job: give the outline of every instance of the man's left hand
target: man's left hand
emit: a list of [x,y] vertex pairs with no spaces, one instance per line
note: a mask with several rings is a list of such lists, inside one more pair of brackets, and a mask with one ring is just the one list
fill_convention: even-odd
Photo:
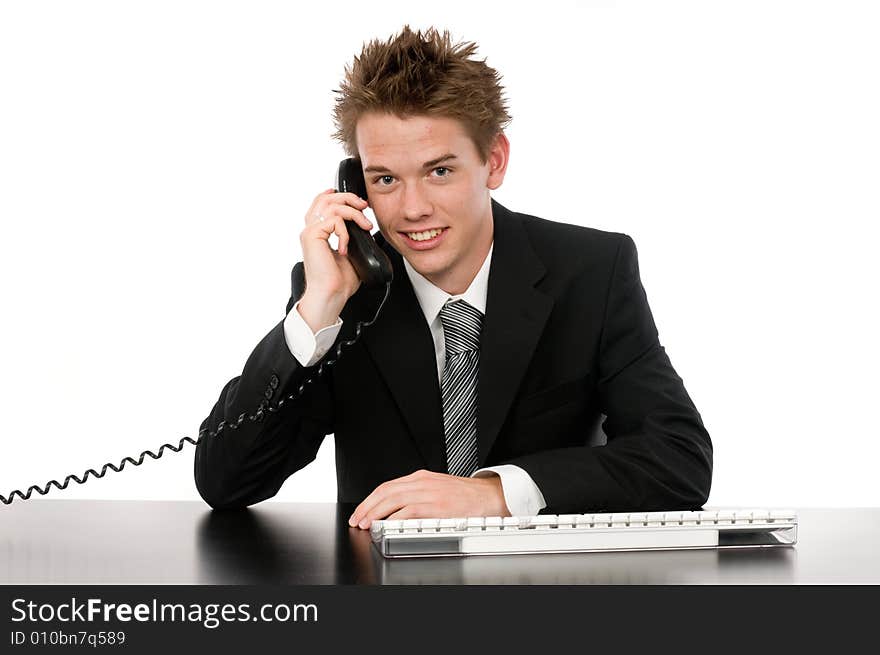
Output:
[[479,516],[511,516],[504,499],[500,476],[496,474],[486,477],[472,478],[455,476],[423,470],[419,470],[409,475],[380,484],[356,509],[348,521],[351,527],[369,528],[373,520],[382,519],[437,518],[449,518]]

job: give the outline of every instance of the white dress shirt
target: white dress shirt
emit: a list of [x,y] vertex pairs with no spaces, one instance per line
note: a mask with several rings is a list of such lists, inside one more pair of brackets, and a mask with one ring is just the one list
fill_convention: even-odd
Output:
[[[441,383],[445,364],[445,339],[439,312],[448,300],[462,299],[485,315],[489,273],[493,242],[478,273],[464,293],[452,296],[436,286],[412,268],[404,257],[404,266],[424,315],[434,341],[438,378]],[[339,317],[333,325],[325,327],[314,334],[299,313],[297,301],[285,319],[284,324],[285,341],[291,352],[304,367],[311,366],[318,362],[332,346],[343,323]],[[513,516],[534,516],[547,505],[540,490],[526,471],[516,465],[500,465],[477,470],[471,477],[486,477],[496,473],[501,479],[502,489],[508,509]]]

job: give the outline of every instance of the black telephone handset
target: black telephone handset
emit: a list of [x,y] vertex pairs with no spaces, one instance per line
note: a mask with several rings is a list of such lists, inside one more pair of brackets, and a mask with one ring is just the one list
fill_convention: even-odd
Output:
[[[363,285],[367,287],[381,286],[393,280],[393,270],[390,261],[369,232],[353,222],[346,220],[345,224],[349,234],[349,257]],[[341,161],[338,169],[336,185],[337,191],[353,193],[364,200],[368,200],[365,182],[360,161],[354,158],[348,158]]]
[[[155,454],[152,450],[143,451],[136,460],[126,456],[118,465],[109,462],[104,464],[100,471],[89,469],[81,476],[69,475],[60,483],[54,479],[42,486],[32,485],[26,491],[14,490],[7,496],[0,493],[0,504],[9,505],[17,498],[28,501],[33,494],[46,495],[52,487],[63,490],[72,482],[83,485],[90,477],[101,478],[109,471],[121,472],[129,462],[133,466],[140,466],[148,455],[151,459],[159,459],[167,449],[179,453],[187,442],[197,446],[204,438],[220,438],[222,433],[237,430],[245,421],[262,422],[267,414],[281,411],[284,404],[301,396],[307,386],[322,376],[324,372],[338,360],[344,348],[356,342],[364,328],[375,323],[390,293],[393,271],[390,261],[369,232],[351,221],[344,221],[349,233],[349,258],[364,287],[385,287],[385,293],[372,319],[368,321],[355,321],[355,333],[351,339],[341,339],[337,344],[332,357],[326,357],[312,376],[300,383],[296,390],[280,398],[274,406],[264,399],[253,414],[243,412],[237,417],[224,418],[214,430],[201,429],[197,440],[186,435],[176,444],[164,443]],[[340,163],[337,176],[337,191],[354,193],[367,201],[366,187],[360,161],[349,157]],[[303,263],[298,263],[292,271],[292,289],[294,297],[298,299],[305,287]]]

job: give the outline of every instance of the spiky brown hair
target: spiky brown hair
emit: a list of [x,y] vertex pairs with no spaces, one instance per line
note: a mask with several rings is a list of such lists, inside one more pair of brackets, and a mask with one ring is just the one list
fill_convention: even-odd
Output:
[[511,120],[500,83],[501,76],[483,60],[471,59],[478,47],[473,41],[453,45],[448,31],[438,32],[436,28],[413,32],[407,24],[399,34],[391,37],[384,43],[375,39],[365,44],[360,55],[355,57],[352,66],[345,66],[345,77],[336,93],[334,112],[335,131],[333,137],[341,141],[348,155],[357,157],[356,123],[363,114],[374,111],[390,113],[402,117],[419,115],[440,116],[461,120],[475,144],[484,164],[487,159],[490,147],[496,135],[504,129]]

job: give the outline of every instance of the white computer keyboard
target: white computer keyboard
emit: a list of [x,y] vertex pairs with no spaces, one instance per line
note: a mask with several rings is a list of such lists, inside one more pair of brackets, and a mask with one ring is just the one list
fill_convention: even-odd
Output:
[[616,513],[563,515],[542,515],[527,517],[479,517],[432,519],[380,520],[372,522],[371,539],[378,550],[384,557],[419,557],[503,554],[718,548],[794,546],[797,536],[797,515],[791,510],[753,509]]

